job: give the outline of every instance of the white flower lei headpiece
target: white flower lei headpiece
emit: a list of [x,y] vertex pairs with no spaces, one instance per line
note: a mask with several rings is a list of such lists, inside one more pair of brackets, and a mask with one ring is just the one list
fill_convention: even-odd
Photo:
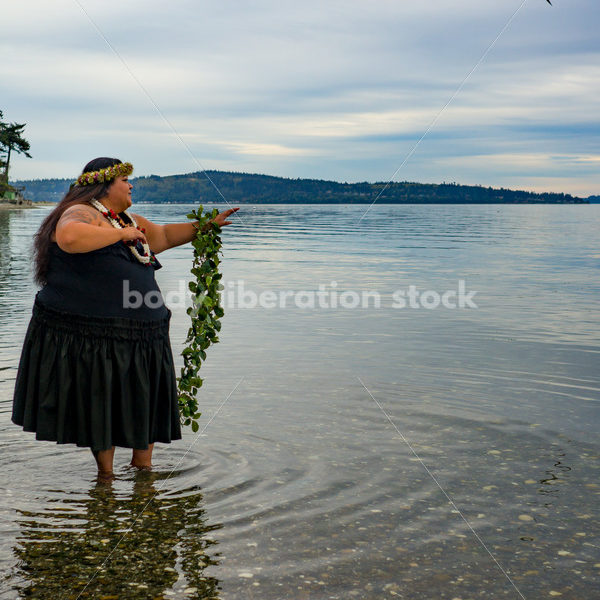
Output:
[[[126,226],[120,217],[111,209],[107,208],[97,200],[95,198],[90,201],[91,205],[102,213],[106,219],[110,222],[112,226],[118,229],[122,229]],[[145,241],[142,244],[144,250],[143,255],[139,253],[134,244],[128,245],[131,251],[138,261],[146,265],[155,264],[156,260],[150,250],[149,246]],[[127,211],[123,211],[133,226],[145,234],[144,228],[139,227],[133,217]]]

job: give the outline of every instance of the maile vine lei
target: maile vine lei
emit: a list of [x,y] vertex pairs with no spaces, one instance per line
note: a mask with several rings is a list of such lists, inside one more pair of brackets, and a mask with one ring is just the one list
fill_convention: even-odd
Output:
[[199,428],[198,420],[201,415],[198,409],[197,393],[203,382],[198,375],[202,362],[206,360],[206,350],[211,344],[218,343],[218,333],[221,328],[220,318],[224,315],[219,294],[221,275],[218,271],[219,255],[221,248],[220,227],[212,221],[219,212],[214,208],[212,213],[204,212],[201,204],[198,209],[188,214],[186,218],[198,221],[196,238],[191,242],[194,249],[193,264],[191,270],[193,277],[189,283],[193,304],[186,312],[192,318],[186,341],[187,346],[182,352],[184,362],[178,382],[178,399],[182,424],[186,426],[191,425],[192,431],[197,432]]

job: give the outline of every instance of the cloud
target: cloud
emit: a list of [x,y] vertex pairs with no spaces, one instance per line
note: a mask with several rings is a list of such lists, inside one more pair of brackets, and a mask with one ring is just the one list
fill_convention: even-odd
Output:
[[261,156],[291,156],[314,155],[316,150],[290,147],[277,144],[256,144],[240,142],[229,142],[224,145],[229,148],[234,152],[241,154]]
[[[223,3],[189,0],[174,3],[79,0],[94,24],[73,0],[59,0],[51,5],[40,0],[26,0],[3,7],[0,109],[10,121],[26,122],[34,160],[15,159],[12,177],[72,176],[93,156],[110,153],[134,161],[137,174],[166,174],[197,170],[198,161],[206,167],[343,180],[384,180],[392,175],[521,2],[488,3],[472,0],[414,2],[383,0],[367,3],[358,0],[292,3],[265,0]],[[547,181],[557,191],[571,191],[574,181],[581,193],[599,193],[586,157],[595,156],[600,128],[596,110],[600,89],[600,49],[596,31],[600,8],[596,0],[557,0],[552,9],[542,0],[529,0],[399,173],[397,178],[430,181],[453,180],[503,186],[508,181],[533,181]],[[155,108],[154,102],[198,158],[195,162]],[[127,65],[127,69],[101,36],[105,36]],[[546,170],[555,169],[550,180]]]

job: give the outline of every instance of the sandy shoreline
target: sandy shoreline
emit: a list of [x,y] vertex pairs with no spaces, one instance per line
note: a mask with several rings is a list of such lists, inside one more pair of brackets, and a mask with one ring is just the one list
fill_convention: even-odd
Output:
[[38,207],[55,205],[57,203],[51,202],[47,202],[42,201],[36,202],[19,204],[8,202],[0,202],[0,210],[15,210],[36,208]]

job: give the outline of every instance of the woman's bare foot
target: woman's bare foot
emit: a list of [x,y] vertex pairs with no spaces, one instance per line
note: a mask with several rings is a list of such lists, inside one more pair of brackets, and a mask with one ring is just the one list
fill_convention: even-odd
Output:
[[98,469],[98,479],[102,481],[111,481],[115,477],[113,473],[113,464],[115,448],[114,445],[111,449],[105,450],[92,450],[92,452],[96,461]]
[[153,448],[154,444],[149,444],[148,448],[143,450],[139,449],[134,449],[132,453],[132,459],[130,463],[131,466],[141,470],[152,470],[152,456]]
[[100,471],[99,469],[97,476],[97,481],[100,483],[109,483],[113,481],[116,477],[112,471],[110,472]]

